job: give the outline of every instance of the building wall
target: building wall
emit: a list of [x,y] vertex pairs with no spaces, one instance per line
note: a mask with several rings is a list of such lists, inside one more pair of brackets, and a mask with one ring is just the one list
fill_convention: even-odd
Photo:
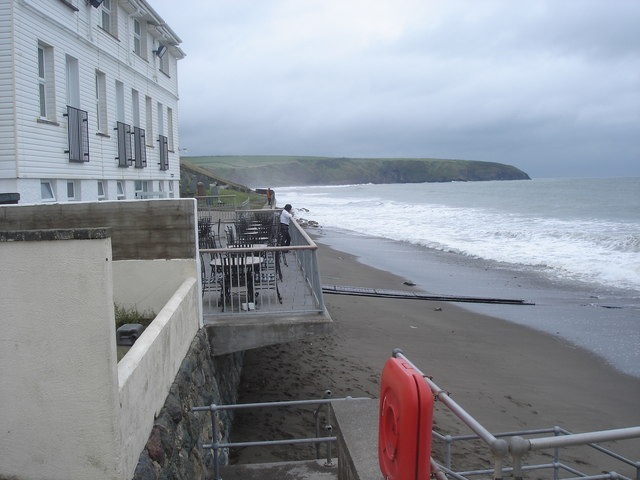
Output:
[[[165,54],[169,60],[169,75],[159,71],[159,58],[153,52],[161,42],[174,41],[145,22],[151,16],[139,16],[139,10],[127,11],[115,0],[111,3],[117,10],[117,37],[101,28],[101,8],[93,8],[84,1],[74,1],[77,11],[60,1],[24,0],[5,0],[0,7],[0,20],[14,33],[0,40],[3,54],[16,61],[10,70],[9,59],[0,63],[0,78],[15,73],[15,90],[12,104],[0,105],[0,131],[3,148],[0,152],[0,179],[0,191],[15,188],[21,193],[21,203],[41,203],[39,179],[50,180],[58,202],[98,199],[98,180],[105,182],[105,199],[118,199],[117,181],[123,182],[124,198],[136,198],[136,180],[148,182],[147,190],[157,192],[162,189],[168,198],[171,184],[177,197],[179,179],[177,58],[183,54],[172,46]],[[88,112],[89,136],[89,162],[70,162],[68,155],[68,121],[65,115],[69,103],[67,81],[74,76],[67,75],[67,58],[77,60],[78,74],[79,104],[74,106]],[[114,130],[118,119],[134,127],[133,92],[134,88],[138,93],[139,126],[147,131],[146,168],[118,167],[118,135]],[[44,45],[51,56],[55,108],[47,119],[40,118],[38,80],[38,44]],[[98,128],[96,98],[96,70],[105,75],[107,124],[101,132]],[[133,50],[133,18],[150,27],[145,35],[146,47],[139,57]],[[173,139],[173,149],[169,153],[169,170],[160,171],[160,151],[157,139],[160,132]],[[121,82],[124,99],[122,113],[118,107],[116,81]],[[67,196],[67,181],[74,181],[76,193],[74,199]],[[162,105],[164,132],[159,130],[158,103]],[[151,99],[152,114],[147,119],[145,101],[147,97]],[[173,116],[173,130],[168,132],[168,108]],[[17,144],[14,152],[9,148],[12,143]]]
[[[12,48],[13,29],[12,24],[12,11],[10,2],[0,0],[0,52],[3,52],[0,56],[0,140],[0,182],[2,177],[15,177],[16,173],[15,154],[14,127],[13,119],[15,115],[14,108],[14,58]],[[15,190],[3,189],[0,183],[0,192],[14,192]]]
[[109,237],[101,239],[26,241],[0,242],[0,282],[3,286],[0,338],[0,361],[3,366],[0,372],[0,424],[3,432],[0,438],[1,457],[0,476],[24,479],[121,479],[118,469],[120,455],[118,422],[116,413],[119,408],[117,362],[111,280],[111,243]]

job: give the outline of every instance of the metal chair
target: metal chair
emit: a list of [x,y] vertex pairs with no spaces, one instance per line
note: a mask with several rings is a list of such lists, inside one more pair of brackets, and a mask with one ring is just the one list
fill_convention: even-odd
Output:
[[240,310],[242,297],[246,297],[246,304],[254,303],[253,277],[255,270],[254,265],[247,264],[247,257],[245,253],[240,254],[228,253],[220,257],[222,268],[222,280],[221,305],[223,311],[230,306],[233,312],[235,304],[234,298],[238,298],[238,310]]
[[281,276],[277,264],[277,252],[269,251],[265,251],[262,255],[262,260],[259,271],[255,272],[254,281],[254,288],[256,301],[262,308],[270,303],[271,299],[265,296],[266,293],[275,293],[279,303],[282,304],[282,298],[279,290],[278,281]]

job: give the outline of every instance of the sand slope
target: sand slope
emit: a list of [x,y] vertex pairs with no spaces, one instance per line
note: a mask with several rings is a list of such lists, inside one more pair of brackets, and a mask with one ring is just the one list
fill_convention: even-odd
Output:
[[[555,337],[498,319],[471,313],[456,305],[428,301],[325,295],[325,302],[336,324],[335,335],[254,350],[247,353],[240,403],[259,401],[321,398],[325,389],[331,389],[335,396],[378,396],[380,371],[393,348],[399,347],[419,367],[492,432],[559,426],[578,432],[640,425],[640,380],[617,372],[596,357]],[[243,412],[236,423],[233,440],[248,439],[306,437],[315,435],[312,409],[270,410]],[[395,289],[412,289],[402,283],[407,279],[360,264],[354,257],[320,245],[319,260],[323,283]],[[244,448],[235,459],[260,462],[286,458],[304,458],[315,453],[314,447],[284,447],[268,451]],[[564,453],[562,459],[577,461],[589,474],[611,468],[619,472],[626,471],[617,464],[611,465],[599,454],[575,448]],[[436,429],[448,433],[470,433],[442,405],[436,404]],[[460,465],[480,466],[485,453],[477,444],[457,449],[454,457]],[[623,441],[611,446],[616,451],[640,461],[640,441]]]

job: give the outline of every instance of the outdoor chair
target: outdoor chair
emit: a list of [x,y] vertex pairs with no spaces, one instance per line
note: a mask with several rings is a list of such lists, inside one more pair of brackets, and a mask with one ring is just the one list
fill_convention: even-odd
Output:
[[277,253],[272,251],[265,251],[262,255],[262,260],[259,271],[255,272],[254,283],[254,288],[256,301],[262,308],[272,301],[270,298],[266,298],[266,295],[274,292],[278,301],[282,305],[282,298],[280,294],[278,283],[279,277],[279,273],[277,266]]
[[218,273],[214,267],[210,265],[211,254],[202,253],[200,255],[202,292],[203,300],[208,294],[215,293],[219,293],[221,290],[221,279]]
[[[254,265],[247,260],[254,257],[243,253],[239,254],[228,253],[220,256],[220,262],[222,266],[222,281],[223,285],[221,297],[221,306],[223,311],[230,306],[232,310],[236,310],[235,305],[241,307],[243,296],[247,304],[255,302],[253,276],[259,269],[259,265]],[[236,304],[234,299],[238,299]]]

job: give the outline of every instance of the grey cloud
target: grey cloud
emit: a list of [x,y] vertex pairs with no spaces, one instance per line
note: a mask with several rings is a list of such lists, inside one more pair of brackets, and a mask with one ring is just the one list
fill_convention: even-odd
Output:
[[[153,0],[174,30],[183,38],[187,58],[180,63],[180,94],[181,146],[190,154],[283,154],[353,156],[414,156],[473,159],[511,163],[535,176],[574,175],[640,175],[640,44],[637,26],[640,22],[640,2],[623,0],[610,1],[582,0],[515,2],[501,0],[418,2],[422,9],[396,34],[354,44],[348,29],[339,30],[335,38],[324,38],[326,25],[298,24],[313,17],[315,2],[301,3],[273,0],[262,2],[211,1],[202,3],[206,15],[199,17],[188,1],[179,11],[170,0]],[[283,23],[283,11],[290,27]]]

